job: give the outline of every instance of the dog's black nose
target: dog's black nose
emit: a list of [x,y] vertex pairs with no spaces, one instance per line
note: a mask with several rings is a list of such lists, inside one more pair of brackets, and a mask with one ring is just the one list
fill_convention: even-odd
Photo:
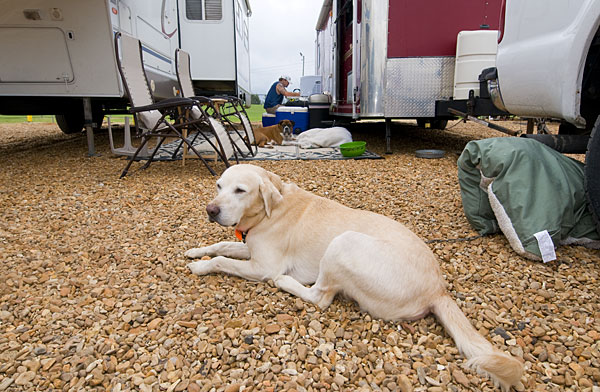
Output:
[[208,204],[206,208],[207,213],[209,217],[214,219],[215,218],[220,214],[220,208],[215,204]]

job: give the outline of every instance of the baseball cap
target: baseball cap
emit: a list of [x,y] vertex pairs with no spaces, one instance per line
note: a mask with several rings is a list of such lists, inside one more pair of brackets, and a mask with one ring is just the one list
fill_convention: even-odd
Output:
[[290,84],[291,82],[291,77],[287,75],[282,75],[280,78],[280,80],[284,79],[288,81]]

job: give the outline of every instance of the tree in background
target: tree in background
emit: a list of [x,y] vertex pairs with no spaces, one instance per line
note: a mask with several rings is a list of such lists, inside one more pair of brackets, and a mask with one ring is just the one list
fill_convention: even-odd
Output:
[[251,94],[251,104],[261,104],[261,101],[259,96],[257,95],[259,94]]

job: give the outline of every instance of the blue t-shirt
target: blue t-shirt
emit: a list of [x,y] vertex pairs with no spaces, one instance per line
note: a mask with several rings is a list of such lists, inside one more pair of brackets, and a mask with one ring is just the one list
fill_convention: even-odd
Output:
[[280,81],[278,81],[273,84],[269,90],[265,99],[264,107],[265,109],[273,107],[282,103],[283,101],[283,95],[277,93],[276,87],[279,82]]

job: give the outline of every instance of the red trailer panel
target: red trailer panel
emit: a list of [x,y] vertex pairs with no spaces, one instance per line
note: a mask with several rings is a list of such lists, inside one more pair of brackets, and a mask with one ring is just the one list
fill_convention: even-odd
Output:
[[501,0],[424,0],[420,1],[408,0],[394,0],[389,2],[388,43],[387,58],[410,57],[424,57],[455,56],[457,35],[461,30],[479,30],[487,26],[492,30],[497,30],[499,25],[501,5]]

